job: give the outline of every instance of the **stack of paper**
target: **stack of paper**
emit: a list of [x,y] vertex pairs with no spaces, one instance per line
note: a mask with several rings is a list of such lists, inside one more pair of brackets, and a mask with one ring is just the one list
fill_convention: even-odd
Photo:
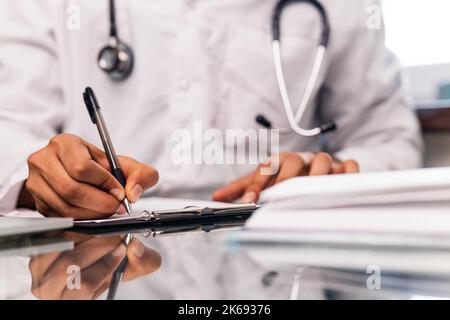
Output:
[[246,225],[247,232],[242,235],[248,240],[256,241],[264,240],[285,241],[328,242],[391,245],[443,245],[450,248],[450,168],[439,168],[392,172],[373,173],[353,175],[341,175],[314,177],[301,177],[289,180],[265,191],[261,197],[265,205],[252,216]]
[[284,206],[298,209],[311,208],[331,208],[343,206],[391,204],[408,203],[420,203],[450,202],[450,168],[438,168],[434,169],[425,169],[344,175],[334,175],[314,177],[301,177],[290,179],[263,192],[261,202],[283,202]]

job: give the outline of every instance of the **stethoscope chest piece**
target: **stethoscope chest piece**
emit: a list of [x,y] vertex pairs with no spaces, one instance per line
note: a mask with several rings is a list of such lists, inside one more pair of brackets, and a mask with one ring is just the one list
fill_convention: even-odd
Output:
[[98,56],[98,64],[101,70],[108,74],[111,79],[117,81],[122,81],[128,78],[131,74],[133,70],[134,64],[134,59],[133,52],[129,46],[124,43],[119,41],[117,44],[105,46],[100,52]]
[[110,39],[109,44],[102,48],[98,55],[98,66],[103,71],[114,81],[125,81],[131,74],[134,67],[134,56],[131,47],[120,39],[116,22],[116,17],[115,0],[109,0],[110,34]]

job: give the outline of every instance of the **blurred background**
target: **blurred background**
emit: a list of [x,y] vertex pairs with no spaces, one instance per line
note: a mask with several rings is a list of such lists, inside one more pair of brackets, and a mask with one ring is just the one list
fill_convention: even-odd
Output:
[[446,0],[383,0],[383,5],[386,28],[386,44],[390,50],[396,53],[405,69],[405,77],[407,89],[410,95],[414,100],[414,104],[422,124],[426,146],[425,166],[429,167],[442,166],[450,166],[450,42],[446,37],[446,31],[450,29],[450,19],[448,15],[450,11],[450,1]]

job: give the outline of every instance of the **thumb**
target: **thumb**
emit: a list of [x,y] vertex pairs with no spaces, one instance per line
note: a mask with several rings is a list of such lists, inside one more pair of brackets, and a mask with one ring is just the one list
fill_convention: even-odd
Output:
[[126,178],[126,183],[125,192],[128,199],[133,203],[139,200],[139,199],[146,190],[157,184],[159,179],[159,175],[156,169],[151,166],[141,163],[131,158],[125,157],[119,157],[119,161],[123,171]]
[[160,268],[162,260],[160,254],[156,251],[152,249],[147,247],[138,240],[134,239],[130,244],[128,248],[127,255],[129,263],[125,271],[124,276],[124,281],[129,281],[138,277],[154,272]]

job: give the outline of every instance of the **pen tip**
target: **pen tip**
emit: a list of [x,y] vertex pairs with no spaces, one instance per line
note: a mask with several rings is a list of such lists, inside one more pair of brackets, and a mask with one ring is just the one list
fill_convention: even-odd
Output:
[[123,201],[124,206],[129,216],[130,215],[132,214],[132,208],[130,202],[129,203],[128,199],[125,198]]

